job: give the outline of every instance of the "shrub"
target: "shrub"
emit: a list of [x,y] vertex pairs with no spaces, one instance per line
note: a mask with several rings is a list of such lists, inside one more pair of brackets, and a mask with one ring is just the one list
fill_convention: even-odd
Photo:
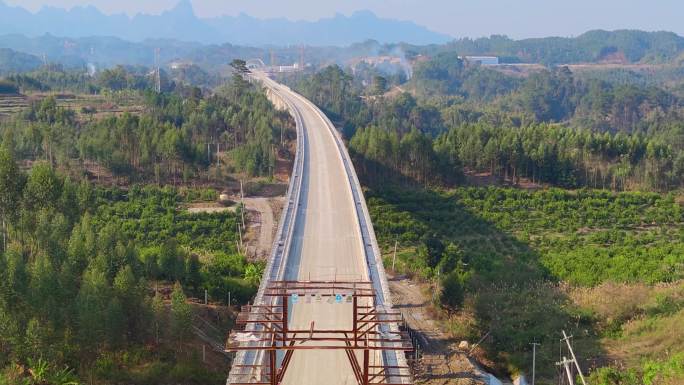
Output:
[[457,270],[448,274],[444,279],[442,283],[442,290],[440,298],[441,303],[450,308],[456,309],[462,306],[463,304],[465,292],[462,276]]

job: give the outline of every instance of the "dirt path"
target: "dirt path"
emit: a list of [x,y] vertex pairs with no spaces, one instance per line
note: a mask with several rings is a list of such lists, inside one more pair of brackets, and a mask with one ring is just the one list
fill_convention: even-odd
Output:
[[189,204],[186,209],[189,213],[193,214],[200,213],[209,213],[232,212],[236,211],[236,206],[226,207],[218,203],[213,203],[215,202],[209,203],[203,202],[201,203],[197,203]]
[[247,214],[247,225],[248,229],[245,239],[247,246],[247,256],[256,260],[266,260],[270,254],[277,226],[276,215],[279,215],[283,205],[283,198],[279,197],[274,198],[254,197],[244,198],[244,202]]
[[428,314],[429,299],[423,293],[421,287],[410,280],[402,277],[392,277],[389,281],[390,288],[395,305],[402,313],[407,323],[412,329],[420,332],[421,345],[426,352],[436,352],[443,351],[448,343],[448,338],[440,329],[432,318]]
[[487,384],[486,375],[472,359],[468,357],[464,349],[459,349],[457,343],[449,338],[430,314],[429,308],[430,297],[424,293],[430,290],[403,277],[390,277],[389,282],[395,308],[400,310],[408,326],[415,331],[423,352],[419,361],[414,364],[416,384],[435,385],[482,385]]

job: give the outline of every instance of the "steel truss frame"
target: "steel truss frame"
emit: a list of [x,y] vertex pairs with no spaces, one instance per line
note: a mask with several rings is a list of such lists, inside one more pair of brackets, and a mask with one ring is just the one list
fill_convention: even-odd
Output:
[[[344,350],[359,385],[383,384],[388,385],[400,385],[404,382],[393,382],[410,376],[407,367],[380,365],[370,365],[370,352],[389,351],[407,352],[414,350],[406,332],[394,331],[383,325],[402,323],[401,313],[375,306],[375,294],[372,283],[368,281],[272,281],[265,289],[263,297],[274,299],[268,304],[259,304],[243,306],[236,320],[237,328],[231,332],[226,345],[226,351],[244,350],[268,353],[268,363],[256,365],[237,365],[233,368],[244,381],[232,385],[260,384],[267,385],[281,385],[295,350]],[[290,329],[289,322],[290,308],[295,300],[307,303],[321,303],[325,300],[332,305],[342,302],[352,305],[352,329],[318,329],[312,319],[309,329]],[[362,363],[359,360],[357,352],[362,354]],[[284,353],[280,362],[278,352]]]

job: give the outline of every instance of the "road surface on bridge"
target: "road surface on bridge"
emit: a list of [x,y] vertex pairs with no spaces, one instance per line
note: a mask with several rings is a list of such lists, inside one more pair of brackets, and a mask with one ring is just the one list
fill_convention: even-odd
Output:
[[[349,179],[332,128],[312,103],[286,87],[265,79],[301,116],[305,147],[300,203],[295,220],[293,238],[284,275],[286,280],[325,280],[350,281],[369,280],[369,276],[361,230]],[[283,380],[283,385],[353,385],[357,383],[347,357],[342,350],[300,350],[295,353]],[[308,330],[313,320],[317,329],[352,329],[352,304],[320,303],[302,301],[291,305],[290,329]],[[380,356],[372,356],[371,360],[379,365]]]

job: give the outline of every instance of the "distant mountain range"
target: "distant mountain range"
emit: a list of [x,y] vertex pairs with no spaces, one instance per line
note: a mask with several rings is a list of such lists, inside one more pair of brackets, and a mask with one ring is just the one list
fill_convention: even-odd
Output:
[[293,21],[282,18],[276,19],[259,19],[243,14],[236,16],[224,16],[206,19],[197,17],[189,0],[181,0],[176,7],[159,15],[138,14],[132,17],[123,14],[107,16],[94,7],[75,7],[69,10],[53,7],[44,7],[35,14],[21,7],[8,6],[0,0],[0,34],[20,34],[30,36],[48,34],[74,38],[96,36],[110,36],[136,42],[151,39],[172,39],[180,41],[214,44],[227,43],[252,46],[277,45],[343,46],[370,39],[383,43],[402,42],[417,44],[445,43],[453,38],[435,32],[411,22],[380,18],[369,11],[359,11],[349,16],[339,15],[314,21]]
[[[260,58],[267,60],[269,49],[238,46],[229,44],[215,45],[205,45],[168,39],[158,39],[133,42],[114,37],[95,37],[67,38],[47,34],[36,37],[30,37],[20,34],[9,35],[0,35],[0,74],[19,71],[30,71],[43,64],[43,60],[52,64],[59,64],[67,68],[85,68],[88,63],[95,65],[97,69],[116,65],[151,66],[155,64],[155,51],[159,48],[159,61],[162,66],[174,61],[188,61],[210,68],[222,65],[226,66],[234,58]],[[276,49],[279,54],[284,49]]]

